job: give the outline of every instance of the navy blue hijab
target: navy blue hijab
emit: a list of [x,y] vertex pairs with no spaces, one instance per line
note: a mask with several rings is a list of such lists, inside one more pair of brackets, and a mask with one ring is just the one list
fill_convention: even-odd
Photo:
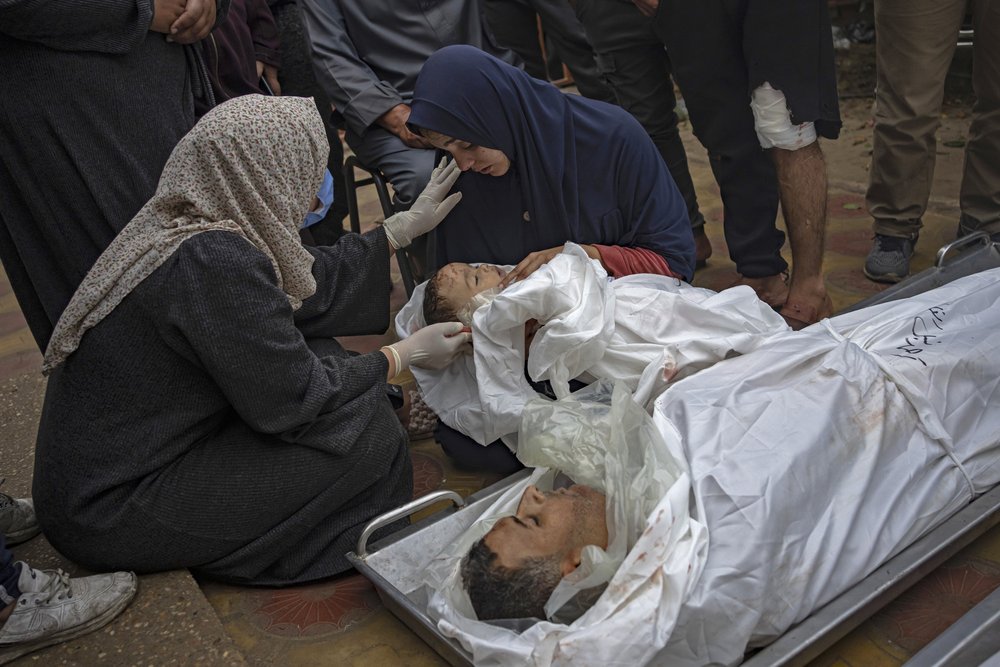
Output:
[[646,248],[662,256],[674,272],[690,281],[694,264],[693,239],[684,203],[651,139],[632,116],[618,107],[563,92],[471,46],[447,46],[429,57],[417,78],[409,123],[460,140],[502,151],[511,160],[511,169],[501,178],[466,171],[455,186],[465,194],[459,205],[438,228],[438,264],[459,261],[517,262],[530,252],[558,246],[567,241]]

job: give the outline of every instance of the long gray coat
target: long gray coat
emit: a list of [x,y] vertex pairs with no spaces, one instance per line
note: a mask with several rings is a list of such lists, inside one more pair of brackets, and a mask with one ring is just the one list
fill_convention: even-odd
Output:
[[244,583],[285,584],[327,577],[349,568],[345,558],[368,519],[411,498],[412,476],[406,437],[385,395],[386,360],[382,352],[351,356],[329,336],[380,333],[388,326],[388,246],[380,228],[363,236],[347,235],[335,246],[311,249],[318,289],[294,314],[267,258],[244,239],[226,232],[205,232],[188,240],[105,319],[82,337],[81,346],[50,378],[38,439],[33,493],[39,518],[51,543],[66,556],[94,570],[128,569],[150,571],[186,567],[210,576]]
[[[44,351],[55,323],[93,262],[154,192],[165,161],[180,138],[195,124],[194,95],[203,90],[193,49],[165,41],[165,35],[148,31],[153,14],[153,0],[0,0],[0,257],[38,346]],[[218,17],[224,17],[230,0],[218,0]]]

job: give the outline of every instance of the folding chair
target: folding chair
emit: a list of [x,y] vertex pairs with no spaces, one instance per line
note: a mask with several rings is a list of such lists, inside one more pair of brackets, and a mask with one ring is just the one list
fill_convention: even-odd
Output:
[[[375,186],[383,213],[384,219],[395,213],[384,174],[378,169],[365,165],[354,155],[350,155],[345,159],[344,174],[351,231],[360,234],[360,221],[357,188],[369,185]],[[407,296],[411,295],[416,284],[411,263],[414,250],[413,245],[397,250],[396,255],[403,283]],[[433,267],[433,250],[435,246],[434,232],[430,232],[427,236],[427,249],[424,267]],[[365,178],[357,179],[355,173],[356,167],[369,175]]]

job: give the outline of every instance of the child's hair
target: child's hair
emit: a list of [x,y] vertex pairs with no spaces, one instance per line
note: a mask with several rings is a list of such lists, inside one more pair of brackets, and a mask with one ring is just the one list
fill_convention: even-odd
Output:
[[454,307],[440,291],[441,283],[441,274],[439,269],[429,280],[425,288],[423,304],[423,314],[426,325],[445,322],[452,322],[457,321],[457,313]]

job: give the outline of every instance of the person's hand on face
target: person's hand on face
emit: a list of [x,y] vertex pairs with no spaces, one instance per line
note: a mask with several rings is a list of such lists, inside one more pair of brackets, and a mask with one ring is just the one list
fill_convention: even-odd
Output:
[[439,292],[451,305],[457,309],[464,305],[476,294],[495,287],[499,287],[506,273],[502,268],[489,264],[481,264],[477,267],[462,263],[451,263],[440,269],[438,279],[440,283]]
[[511,163],[507,155],[497,149],[480,146],[433,131],[424,131],[424,136],[432,146],[450,153],[463,172],[470,170],[485,175],[497,177],[505,175],[510,169]]
[[485,538],[487,546],[498,554],[499,563],[506,567],[517,567],[524,558],[543,557],[560,556],[564,576],[579,565],[583,547],[591,544],[607,549],[608,541],[604,494],[581,484],[551,492],[543,492],[532,485],[525,490],[515,516],[502,518]]
[[446,197],[461,173],[454,162],[449,162],[443,157],[437,168],[433,171],[429,182],[409,210],[394,214],[385,220],[383,224],[388,238],[392,247],[397,250],[409,245],[413,239],[434,229],[461,200],[462,193],[458,192]]
[[398,137],[408,146],[412,148],[425,149],[432,148],[431,144],[423,137],[412,132],[407,125],[411,110],[407,104],[398,104],[378,118],[376,122],[381,126]]
[[660,0],[632,0],[633,3],[644,16],[648,17],[652,17],[656,14]]
[[506,276],[502,282],[501,287],[506,287],[516,281],[522,280],[541,267],[563,251],[563,245],[549,249],[540,251],[532,252],[514,267]]
[[[565,246],[557,247],[531,253],[509,272],[501,284],[501,288],[505,288],[514,282],[522,280],[550,261],[564,250]],[[592,259],[602,262],[600,253],[596,246],[589,244],[579,244],[580,248]]]

